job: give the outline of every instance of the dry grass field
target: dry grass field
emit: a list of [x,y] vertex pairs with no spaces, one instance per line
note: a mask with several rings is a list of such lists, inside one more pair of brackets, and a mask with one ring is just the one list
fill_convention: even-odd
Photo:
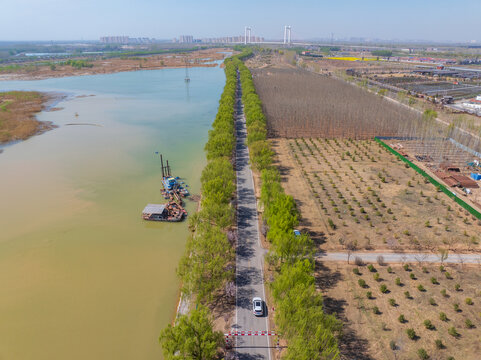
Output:
[[300,226],[310,232],[321,245],[321,249],[329,251],[345,249],[348,244],[360,250],[389,250],[393,251],[408,250],[437,252],[440,247],[456,252],[481,250],[480,243],[481,223],[414,171],[374,141],[370,140],[355,141],[346,139],[340,140],[302,138],[300,139],[273,139],[273,147],[277,154],[277,164],[280,168],[286,192],[294,197],[299,207],[302,217]]
[[[481,274],[479,266],[447,266],[441,271],[439,266],[418,264],[407,264],[407,271],[402,265],[380,266],[375,263],[371,271],[365,266],[325,263],[318,268],[319,287],[324,295],[325,308],[330,312],[336,312],[345,323],[345,338],[341,341],[342,352],[346,359],[419,359],[418,349],[424,349],[430,359],[446,360],[452,357],[457,360],[478,360],[481,349]],[[412,328],[416,334],[412,339],[408,336],[407,330]]]
[[270,67],[259,69],[253,69],[253,77],[256,88],[262,102],[264,111],[268,119],[268,129],[270,137],[322,137],[333,138],[337,137],[361,139],[367,139],[376,136],[393,136],[398,134],[401,125],[405,127],[419,119],[420,115],[360,88],[331,77],[314,74],[303,70],[286,67]]
[[35,92],[28,92],[13,91],[9,92],[0,93],[0,143],[10,142],[16,140],[23,140],[38,133],[48,130],[52,128],[52,124],[36,120],[34,115],[42,110],[45,103],[48,99],[46,95]]

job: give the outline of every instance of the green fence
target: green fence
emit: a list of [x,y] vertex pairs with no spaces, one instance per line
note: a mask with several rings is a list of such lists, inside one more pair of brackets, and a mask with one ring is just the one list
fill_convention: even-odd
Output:
[[417,172],[424,177],[441,191],[443,192],[470,213],[478,219],[481,219],[481,213],[468,204],[460,198],[447,187],[437,181],[423,170],[409,160],[405,157],[393,149],[381,140],[375,136],[375,141],[406,163]]

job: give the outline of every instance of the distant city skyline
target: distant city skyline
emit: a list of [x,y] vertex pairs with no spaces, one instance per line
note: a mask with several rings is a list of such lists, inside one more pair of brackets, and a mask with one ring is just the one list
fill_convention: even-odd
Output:
[[400,2],[366,0],[361,2],[353,0],[323,1],[306,0],[299,2],[265,0],[261,2],[250,0],[234,5],[216,0],[174,2],[161,0],[138,0],[134,2],[125,0],[84,0],[80,2],[69,0],[18,0],[4,3],[0,15],[0,41],[55,40],[97,40],[104,36],[117,36],[126,35],[136,38],[172,39],[182,34],[190,34],[197,38],[211,38],[242,35],[246,26],[252,27],[252,35],[261,36],[267,39],[282,39],[285,24],[292,26],[292,40],[357,38],[391,40],[425,40],[439,42],[481,42],[479,15],[481,11],[481,1],[461,0],[455,3],[444,0],[429,0],[421,1],[407,0]]

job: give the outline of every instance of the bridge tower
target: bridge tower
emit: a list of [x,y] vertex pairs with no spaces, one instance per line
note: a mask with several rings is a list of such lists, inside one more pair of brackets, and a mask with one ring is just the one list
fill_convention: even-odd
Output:
[[245,29],[244,44],[251,43],[251,27],[246,26]]
[[289,45],[291,44],[291,26],[287,25],[284,28],[284,39],[283,43]]

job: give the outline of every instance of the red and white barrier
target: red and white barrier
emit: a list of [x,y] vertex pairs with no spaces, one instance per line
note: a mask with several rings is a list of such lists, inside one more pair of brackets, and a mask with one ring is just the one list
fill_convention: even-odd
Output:
[[276,342],[276,347],[279,348],[280,336],[282,335],[278,332],[274,331],[232,331],[224,334],[226,344],[226,348],[232,348],[234,344],[233,345],[233,341],[235,337],[244,336],[275,336],[277,337]]
[[240,331],[236,332],[230,332],[223,335],[226,337],[232,336],[230,337],[239,336],[280,336],[280,333],[273,331]]

